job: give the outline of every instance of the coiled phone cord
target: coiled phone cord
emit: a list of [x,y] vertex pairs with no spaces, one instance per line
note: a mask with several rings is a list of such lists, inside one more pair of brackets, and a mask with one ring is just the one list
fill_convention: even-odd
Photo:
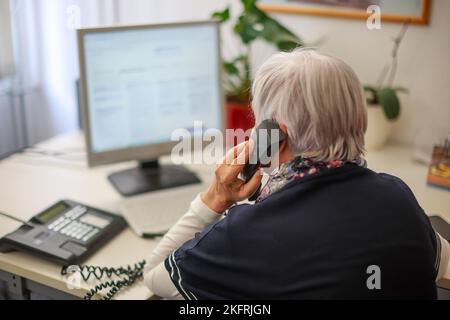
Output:
[[[143,261],[136,263],[132,266],[122,267],[117,268],[82,265],[78,266],[78,271],[85,282],[91,279],[102,280],[106,278],[108,280],[97,285],[88,291],[84,297],[84,300],[91,300],[97,294],[106,289],[111,288],[103,297],[102,300],[111,300],[122,288],[132,286],[137,281],[143,279],[143,271],[146,264],[145,259]],[[61,275],[67,275],[69,267],[66,266],[61,269]],[[120,280],[112,280],[114,276],[121,278]]]

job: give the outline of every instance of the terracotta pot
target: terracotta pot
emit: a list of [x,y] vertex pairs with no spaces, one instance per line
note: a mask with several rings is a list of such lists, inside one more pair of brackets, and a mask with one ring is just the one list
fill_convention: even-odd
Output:
[[393,123],[387,119],[381,106],[379,105],[368,105],[367,109],[368,117],[368,128],[365,136],[365,140],[366,150],[370,151],[382,149],[385,145],[391,134]]
[[243,103],[232,101],[228,101],[226,105],[227,121],[226,125],[228,129],[240,129],[247,130],[254,127],[255,122],[253,112],[249,103]]

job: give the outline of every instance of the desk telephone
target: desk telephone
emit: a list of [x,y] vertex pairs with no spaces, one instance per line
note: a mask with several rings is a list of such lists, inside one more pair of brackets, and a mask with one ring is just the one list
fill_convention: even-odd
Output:
[[15,250],[26,252],[49,259],[60,264],[70,264],[79,263],[112,238],[126,227],[126,222],[122,217],[97,209],[68,200],[64,200],[59,202],[35,216],[28,222],[24,222],[24,224],[15,231],[7,235],[0,240],[0,252],[7,252]]
[[103,299],[110,300],[122,287],[130,286],[142,278],[145,261],[140,262],[131,267],[111,268],[92,266],[80,266],[74,265],[82,261],[121,231],[126,227],[126,222],[122,217],[69,200],[63,200],[38,214],[28,222],[18,219],[6,214],[1,215],[24,224],[16,230],[0,239],[0,252],[8,252],[16,250],[25,252],[42,257],[63,265],[61,274],[65,275],[75,272],[80,272],[81,276],[84,281],[94,278],[102,281],[106,276],[107,280],[88,291],[84,298],[91,299],[98,293],[109,288]]

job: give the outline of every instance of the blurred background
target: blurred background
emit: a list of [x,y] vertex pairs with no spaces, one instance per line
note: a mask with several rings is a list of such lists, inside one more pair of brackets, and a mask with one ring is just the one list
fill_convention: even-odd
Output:
[[[76,29],[85,27],[181,21],[208,19],[212,13],[230,6],[231,19],[242,12],[242,3],[238,0],[78,0],[9,0],[10,8],[6,9],[7,1],[3,0],[0,10],[0,41],[2,70],[0,74],[0,158],[20,149],[59,134],[75,130],[79,127],[79,118],[76,85],[79,76]],[[428,25],[410,25],[398,54],[398,67],[395,85],[407,88],[410,93],[399,95],[402,107],[400,116],[393,126],[393,130],[389,137],[392,141],[410,146],[429,154],[433,145],[446,137],[450,131],[450,31],[450,0],[433,0],[430,6]],[[393,38],[399,34],[402,24],[390,22],[383,22],[381,29],[369,30],[363,20],[338,17],[275,12],[268,13],[307,43],[342,58],[354,68],[364,84],[375,84],[385,63],[389,62],[393,46]],[[237,55],[243,49],[240,40],[233,32],[231,20],[222,26],[223,56],[228,59]],[[258,40],[251,44],[250,59],[253,72],[277,48]],[[7,70],[8,60],[15,60],[15,68]]]

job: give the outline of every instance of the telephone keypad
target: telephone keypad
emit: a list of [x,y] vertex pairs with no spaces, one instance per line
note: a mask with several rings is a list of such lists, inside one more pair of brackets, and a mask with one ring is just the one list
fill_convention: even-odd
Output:
[[72,209],[51,223],[48,227],[49,229],[59,233],[77,240],[80,240],[85,242],[92,238],[96,234],[100,231],[98,228],[89,225],[85,223],[79,222],[78,219],[80,217],[88,211],[86,207],[81,206],[77,206]]

